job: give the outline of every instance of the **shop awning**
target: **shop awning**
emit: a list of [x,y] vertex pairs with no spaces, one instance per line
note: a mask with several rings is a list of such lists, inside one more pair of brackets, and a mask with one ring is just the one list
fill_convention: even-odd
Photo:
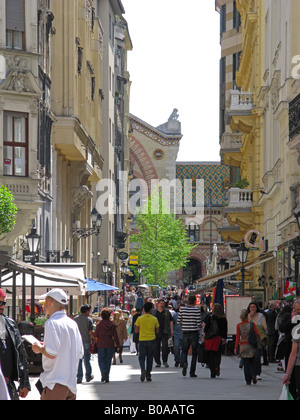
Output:
[[[232,268],[217,273],[213,275],[202,278],[195,281],[196,287],[201,283],[213,281],[216,281],[220,279],[225,279],[236,275],[240,273],[242,268],[241,264],[238,264],[238,265]],[[277,254],[274,250],[273,252],[263,254],[258,257],[257,258],[245,263],[244,266],[245,270],[250,269],[258,265],[266,262],[274,258],[276,258]]]
[[81,263],[67,264],[40,264],[32,265],[11,258],[5,265],[5,269],[2,270],[1,287],[6,290],[7,293],[12,293],[14,272],[16,275],[16,292],[17,296],[22,295],[23,279],[23,273],[25,277],[26,296],[30,296],[32,280],[32,274],[34,273],[35,294],[36,298],[50,290],[52,288],[62,288],[68,295],[84,295],[86,291],[86,284],[84,272],[85,264]]
[[89,278],[86,278],[86,287],[88,292],[99,291],[108,291],[119,290],[119,288],[103,283],[97,281]]

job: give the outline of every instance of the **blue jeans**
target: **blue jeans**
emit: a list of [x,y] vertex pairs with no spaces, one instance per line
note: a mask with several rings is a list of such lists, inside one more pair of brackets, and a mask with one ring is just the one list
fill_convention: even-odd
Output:
[[83,374],[82,361],[84,361],[85,368],[86,372],[86,379],[87,381],[90,380],[92,372],[92,370],[90,362],[91,355],[89,351],[89,349],[90,343],[85,342],[83,343],[84,349],[84,354],[83,359],[80,359],[78,368],[77,377],[78,381],[80,381],[81,382],[83,378]]
[[187,358],[190,345],[191,347],[192,345],[192,358],[190,370],[190,374],[194,374],[196,370],[197,359],[198,353],[198,347],[199,335],[198,331],[194,331],[187,333],[183,333],[182,354],[182,363],[187,363]]
[[153,361],[155,349],[155,340],[151,340],[149,341],[139,341],[139,362],[141,370],[146,370],[146,377],[150,377],[153,365]]
[[114,352],[114,347],[112,348],[98,348],[98,362],[100,370],[102,375],[105,375],[105,380],[109,382],[109,376],[111,365],[112,359]]

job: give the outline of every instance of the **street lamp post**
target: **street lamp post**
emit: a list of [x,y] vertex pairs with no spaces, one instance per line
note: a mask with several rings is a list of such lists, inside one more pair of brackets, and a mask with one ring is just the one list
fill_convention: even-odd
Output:
[[69,254],[69,250],[67,248],[62,254],[60,258],[61,258],[61,262],[63,263],[67,263],[67,264],[72,262],[73,258],[74,257]]
[[141,283],[141,274],[143,270],[144,267],[141,265],[138,266],[139,281],[139,286]]
[[84,238],[86,238],[92,235],[94,235],[98,236],[100,232],[100,230],[102,223],[102,215],[98,212],[96,208],[94,208],[91,213],[90,216],[91,218],[92,228],[83,228],[79,227],[73,230],[73,236],[75,236],[79,239]]
[[[26,237],[30,251],[32,255],[31,263],[34,265],[36,261],[36,253],[38,249],[41,237],[41,236],[36,233],[36,228],[32,226],[30,234],[26,236]],[[33,324],[35,320],[35,277],[34,270],[31,276],[31,312],[30,319]]]
[[242,240],[242,241],[239,248],[237,249],[239,260],[240,261],[242,265],[241,269],[242,281],[242,289],[241,287],[242,296],[244,296],[245,292],[245,271],[244,264],[246,263],[249,250],[245,245],[244,240]]
[[[109,265],[106,258],[105,260],[104,258],[104,261],[102,265],[102,269],[104,274],[105,274],[105,284],[107,284],[107,275],[109,267]],[[106,308],[107,304],[107,291],[105,291],[104,294],[105,298],[104,299],[104,305]]]
[[122,264],[120,267],[120,268],[122,275],[122,281],[123,285],[122,288],[123,290],[122,289],[123,295],[123,300],[122,309],[125,309],[125,274],[127,270],[127,267],[124,260]]

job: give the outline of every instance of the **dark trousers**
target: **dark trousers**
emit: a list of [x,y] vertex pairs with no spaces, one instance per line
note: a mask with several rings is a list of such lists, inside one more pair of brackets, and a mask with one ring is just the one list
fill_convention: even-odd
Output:
[[162,359],[163,363],[167,363],[169,350],[168,349],[168,338],[169,338],[168,334],[164,334],[160,336],[158,336],[156,337],[155,342],[155,352],[154,357],[156,364],[161,364],[160,357],[160,350],[162,347]]
[[191,374],[195,373],[196,369],[198,351],[198,347],[199,335],[198,331],[193,331],[195,332],[183,333],[182,350],[182,363],[187,363],[187,359],[188,353],[190,346],[192,346],[192,358],[190,370],[190,374]]
[[273,361],[275,360],[275,356],[276,348],[278,340],[278,333],[276,333],[268,336],[269,340],[268,349],[268,355],[269,361]]
[[19,400],[19,395],[16,388],[14,381],[10,380],[8,381],[7,387],[10,397],[12,401],[15,400]]
[[247,384],[250,384],[253,377],[255,377],[255,359],[254,357],[252,358],[243,358],[244,372],[245,379]]
[[146,377],[150,377],[153,365],[153,360],[155,348],[155,340],[151,340],[149,341],[140,341],[139,344],[139,357],[138,357],[141,370],[146,370]]

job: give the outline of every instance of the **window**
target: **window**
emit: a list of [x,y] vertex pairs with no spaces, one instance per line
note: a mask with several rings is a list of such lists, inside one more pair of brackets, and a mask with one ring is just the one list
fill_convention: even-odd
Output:
[[234,0],[233,5],[233,28],[238,30],[241,24],[241,18],[240,14],[237,9],[236,2],[235,0]]
[[19,113],[5,112],[4,115],[4,135],[3,139],[4,143],[3,160],[3,174],[7,176],[28,176],[28,115]]
[[20,50],[25,50],[25,5],[24,0],[6,0],[6,47],[8,48]]
[[199,226],[194,224],[192,224],[188,226],[187,231],[187,235],[191,243],[192,242],[199,242],[200,238],[199,232]]
[[225,5],[221,6],[220,15],[221,13],[220,22],[220,30],[221,36],[225,31],[226,33],[226,3]]

